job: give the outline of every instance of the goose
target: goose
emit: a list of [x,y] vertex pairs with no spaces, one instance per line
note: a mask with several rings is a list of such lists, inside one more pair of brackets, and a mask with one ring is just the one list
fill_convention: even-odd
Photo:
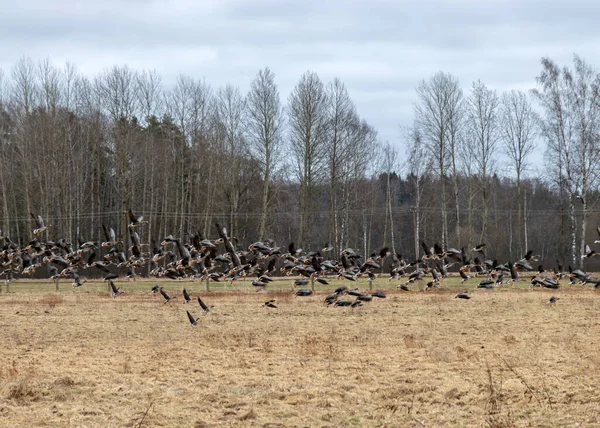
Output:
[[266,301],[263,305],[264,307],[271,308],[276,308],[278,307],[274,304],[275,300],[276,299],[271,299],[273,300]]
[[[600,244],[600,239],[598,239],[594,241],[594,244]],[[598,225],[597,230],[599,236],[600,238],[600,225],[599,227]]]
[[471,297],[468,293],[468,291],[466,290],[464,291],[459,293],[454,296],[454,298],[465,299],[470,299]]
[[161,295],[164,297],[165,301],[164,304],[168,303],[174,299],[176,297],[170,297],[168,293],[165,291],[163,287],[160,287],[159,290]]
[[296,291],[295,295],[298,296],[309,296],[313,294],[312,290],[303,288]]
[[478,288],[490,289],[494,289],[494,281],[488,278],[482,280],[477,287]]
[[485,242],[474,247],[471,251],[476,253],[480,253],[484,256],[485,256],[484,252],[487,245],[486,246]]
[[598,255],[595,251],[590,249],[589,245],[585,244],[584,253],[583,258],[589,258]]
[[36,224],[36,229],[34,229],[33,234],[37,236],[41,235],[41,233],[48,229],[47,228],[41,215],[36,215],[32,213],[30,213],[31,216],[34,220]]
[[187,315],[191,325],[194,326],[196,326],[199,318],[194,318],[191,313],[187,310],[186,311]]
[[469,266],[463,266],[459,271],[461,278],[461,283],[465,282],[466,281],[472,277],[470,276],[465,273],[468,267]]
[[553,304],[557,302],[560,299],[554,296],[551,296],[547,303],[548,304]]
[[185,288],[183,290],[184,303],[190,303],[192,300],[191,296],[190,296]]
[[112,227],[108,227],[104,224],[102,224],[103,232],[105,237],[105,241],[100,245],[104,248],[112,247],[116,245],[116,237],[114,229]]
[[73,288],[79,287],[83,285],[83,284],[88,281],[85,279],[82,281],[78,275],[74,273],[73,276],[73,282],[72,284]]
[[109,284],[110,286],[112,291],[111,296],[114,297],[118,296],[118,295],[122,294],[122,290],[121,289],[116,287],[116,286],[112,280],[109,280]]
[[210,312],[213,307],[213,306],[208,307],[202,300],[198,295],[197,300],[201,308],[203,313],[207,313]]
[[133,213],[131,209],[128,210],[128,215],[130,222],[129,227],[136,227],[140,225],[140,224],[147,223],[147,221],[144,221],[144,217],[142,216],[137,216]]
[[344,293],[349,289],[345,286],[340,286],[334,290],[334,294],[340,294]]

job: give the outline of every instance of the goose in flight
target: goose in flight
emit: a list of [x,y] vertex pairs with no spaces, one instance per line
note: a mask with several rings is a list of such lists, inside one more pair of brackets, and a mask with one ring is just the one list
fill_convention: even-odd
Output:
[[33,230],[34,235],[38,236],[47,229],[47,228],[41,215],[36,215],[32,213],[30,213],[31,217],[33,218],[35,222],[37,227]]
[[121,289],[116,287],[116,286],[112,280],[109,280],[109,284],[110,286],[112,291],[111,296],[114,297],[118,296],[118,295],[122,294],[122,290]]
[[197,324],[197,320],[200,318],[194,318],[191,313],[187,310],[186,311],[187,315],[191,325],[194,326],[198,325]]
[[163,287],[160,287],[159,290],[161,294],[164,298],[165,300],[164,304],[168,303],[174,299],[176,297],[170,297],[166,291],[165,291]]
[[134,227],[138,226],[143,223],[147,223],[149,221],[144,221],[144,217],[142,216],[137,216],[133,213],[131,209],[128,210],[128,215],[130,222],[129,227]]
[[474,247],[471,251],[473,252],[480,253],[484,256],[486,255],[484,253],[486,246],[485,242]]
[[583,257],[586,258],[590,258],[599,254],[594,250],[590,250],[592,249],[588,246],[590,245],[585,244],[584,253]]
[[105,241],[100,245],[104,248],[107,248],[115,246],[117,244],[116,239],[115,231],[112,227],[108,227],[104,224],[102,224],[103,232],[105,237]]
[[87,280],[86,279],[82,280],[80,278],[77,274],[73,272],[73,281],[72,285],[74,288],[82,286]]
[[201,299],[198,295],[197,300],[201,308],[203,313],[207,313],[211,310],[213,306],[208,307]]

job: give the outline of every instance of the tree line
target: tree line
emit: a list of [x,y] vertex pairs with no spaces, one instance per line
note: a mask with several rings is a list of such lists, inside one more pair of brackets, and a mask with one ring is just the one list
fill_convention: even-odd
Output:
[[[421,241],[459,248],[487,242],[491,258],[515,260],[531,248],[545,258],[579,266],[588,245],[596,239],[599,157],[600,74],[577,55],[571,66],[561,66],[543,57],[536,87],[528,92],[513,90],[501,93],[476,80],[466,91],[455,76],[440,71],[416,86],[413,127],[399,131],[400,146],[380,142],[375,129],[359,113],[342,80],[323,82],[315,72],[306,71],[285,100],[281,98],[273,71],[265,67],[253,77],[247,94],[230,84],[218,88],[201,79],[180,75],[172,86],[165,85],[157,72],[116,65],[93,77],[80,74],[72,63],[58,68],[48,60],[21,59],[9,70],[0,70],[0,230],[22,245],[30,241],[31,212],[46,218],[48,239],[101,240],[102,224],[113,226],[119,236],[127,233],[127,209],[132,208],[149,220],[142,240],[155,245],[170,233],[186,239],[195,234],[211,235],[216,221],[223,223],[241,247],[267,238],[281,245],[294,241],[299,248],[316,249],[328,243],[337,251],[350,247],[367,254],[386,246],[408,258],[417,257]],[[535,177],[528,173],[533,152],[544,153],[543,173]]]

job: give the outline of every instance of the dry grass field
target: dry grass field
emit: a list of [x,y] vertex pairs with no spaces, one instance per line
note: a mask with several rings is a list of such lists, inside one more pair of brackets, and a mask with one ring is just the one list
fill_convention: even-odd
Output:
[[[392,426],[600,426],[600,295],[589,288],[473,290],[471,300],[454,299],[456,284],[446,290],[427,292],[387,290],[388,298],[371,302],[360,308],[325,307],[325,290],[311,297],[296,297],[288,290],[290,281],[270,287],[276,291],[255,291],[246,286],[205,292],[203,283],[162,282],[176,299],[168,304],[150,292],[151,282],[119,283],[126,293],[112,299],[102,283],[89,283],[76,290],[64,283],[59,294],[51,283],[12,283],[10,294],[0,293],[0,426],[157,427],[268,426]],[[184,305],[180,290],[185,287],[215,307],[211,313],[203,316],[197,303]],[[200,318],[196,328],[188,323],[185,308]],[[263,301],[277,298],[278,309],[262,308]],[[545,303],[552,294],[561,298],[555,306]],[[377,288],[390,286],[386,280],[378,280]]]

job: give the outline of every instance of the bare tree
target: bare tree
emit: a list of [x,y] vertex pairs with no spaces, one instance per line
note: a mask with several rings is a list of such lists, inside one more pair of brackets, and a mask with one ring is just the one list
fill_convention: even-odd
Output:
[[[600,79],[595,71],[579,57],[574,57],[575,68],[574,72],[566,68],[560,69],[550,58],[542,58],[542,72],[537,79],[539,88],[532,91],[544,110],[544,116],[541,122],[543,135],[547,142],[546,154],[551,173],[555,183],[568,194],[569,216],[571,235],[571,257],[574,264],[582,265],[585,242],[585,238],[590,192],[597,183],[598,175],[596,170],[599,159],[598,122],[598,88]],[[582,206],[582,219],[579,249],[577,245],[577,232],[576,206],[580,201]]]
[[138,109],[141,113],[141,118],[143,122],[147,123],[149,117],[158,115],[162,105],[163,95],[161,85],[161,76],[154,70],[149,71],[145,70],[136,75],[136,100],[138,104]]
[[340,224],[339,213],[340,173],[344,163],[348,161],[348,157],[352,155],[350,142],[348,130],[358,120],[354,105],[344,84],[336,77],[327,87],[329,129],[327,149],[329,180],[329,213],[328,240],[337,252],[340,248]]
[[12,99],[17,109],[25,114],[29,114],[35,105],[38,91],[36,86],[35,77],[35,66],[33,61],[28,58],[22,58],[14,65],[12,72]]
[[323,180],[325,172],[326,145],[328,132],[327,97],[324,86],[316,73],[307,71],[302,76],[290,95],[288,115],[291,151],[296,164],[296,173],[300,183],[300,220],[298,238],[298,242],[304,245],[311,242],[313,200],[315,195],[315,185]]
[[237,87],[228,85],[218,90],[216,98],[216,110],[220,132],[220,153],[224,157],[220,169],[222,174],[221,187],[228,203],[229,219],[229,229],[231,236],[238,236],[238,214],[246,194],[249,189],[249,177],[245,177],[246,170],[242,161],[247,157],[248,149],[245,134],[246,101]]
[[459,127],[452,124],[459,119],[463,96],[458,80],[452,75],[442,72],[438,72],[431,79],[422,81],[417,90],[418,102],[415,107],[416,124],[420,130],[422,138],[432,158],[440,180],[441,194],[440,202],[441,222],[442,226],[441,235],[442,247],[446,247],[448,243],[448,228],[446,182],[446,177],[449,166],[449,159],[451,155],[450,138],[450,129]]
[[262,240],[265,236],[267,225],[267,218],[272,197],[271,192],[271,183],[272,177],[278,166],[280,159],[284,118],[274,74],[269,68],[261,69],[252,82],[248,96],[248,131],[250,147],[261,168],[262,182],[262,192],[260,222],[258,239]]
[[421,238],[421,214],[422,200],[424,188],[424,181],[429,173],[431,164],[430,157],[427,156],[427,149],[416,124],[405,133],[405,137],[407,144],[407,163],[409,171],[407,179],[412,186],[412,193],[414,204],[410,207],[413,215],[414,245],[415,257],[418,258]]
[[516,177],[517,205],[517,230],[519,253],[524,254],[528,247],[527,235],[523,233],[522,191],[522,181],[523,175],[528,165],[528,159],[535,148],[535,140],[539,118],[529,102],[526,94],[520,91],[513,90],[502,95],[501,104],[501,136],[505,151],[509,158]]
[[137,74],[126,65],[121,67],[115,66],[101,74],[95,81],[95,90],[97,94],[113,123],[112,137],[114,154],[117,160],[118,181],[120,185],[121,215],[121,234],[126,237],[127,229],[127,219],[126,212],[130,207],[132,195],[132,176],[134,172],[129,169],[129,165],[133,148],[131,122],[134,116],[136,105],[136,90],[135,83]]
[[477,167],[478,177],[481,183],[483,211],[480,242],[486,234],[490,201],[490,187],[489,178],[495,166],[494,161],[495,152],[499,136],[499,99],[495,91],[489,89],[479,80],[473,84],[469,100],[469,118],[468,123],[469,147],[472,161]]

